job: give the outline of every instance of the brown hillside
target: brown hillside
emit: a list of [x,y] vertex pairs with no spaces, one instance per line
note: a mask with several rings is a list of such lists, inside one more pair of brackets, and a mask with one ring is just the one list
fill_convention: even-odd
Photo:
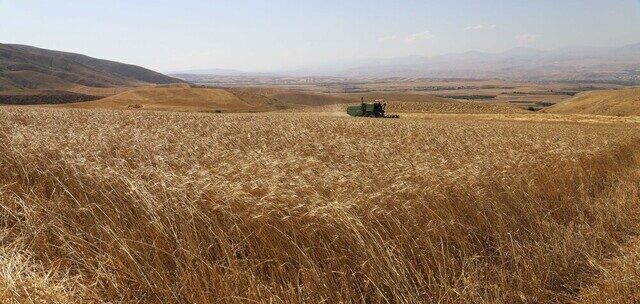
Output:
[[603,91],[590,92],[578,95],[574,98],[561,102],[549,108],[544,110],[544,112],[551,113],[563,113],[586,114],[604,115],[613,116],[636,116],[640,115],[640,88],[632,88],[623,90]]
[[270,109],[267,105],[253,104],[243,101],[232,93],[224,89],[202,88],[194,88],[187,85],[172,85],[174,86],[154,87],[146,87],[138,88],[99,100],[86,102],[61,105],[66,107],[83,108],[124,109],[138,109],[157,110],[178,111],[201,112],[212,112],[216,111],[227,112],[240,112],[263,111]]
[[79,85],[89,87],[97,87],[104,88],[108,87],[127,86],[146,84],[159,84],[180,83],[185,82],[141,67],[117,62],[93,58],[78,54],[43,49],[22,45],[0,44],[0,90],[30,89],[47,90],[64,90]]
[[58,104],[80,102],[95,100],[101,98],[99,96],[68,91],[46,90],[14,90],[10,91],[0,91],[0,105],[4,104],[7,105],[23,105],[27,104],[31,105],[44,104]]

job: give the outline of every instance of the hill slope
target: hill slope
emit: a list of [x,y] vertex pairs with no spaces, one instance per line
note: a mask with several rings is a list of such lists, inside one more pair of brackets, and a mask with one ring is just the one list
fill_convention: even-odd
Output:
[[105,98],[98,100],[71,104],[61,105],[66,107],[83,108],[122,109],[132,108],[152,110],[184,111],[195,112],[212,112],[216,111],[227,112],[237,112],[264,111],[269,109],[267,106],[255,103],[246,102],[227,90],[214,88],[193,88],[185,84],[177,85],[155,87],[141,87]]
[[617,116],[636,116],[640,115],[640,88],[632,88],[630,89],[607,91],[599,91],[584,93],[579,95],[574,98],[561,102],[549,108],[544,110],[544,112],[551,113],[563,113],[586,114]]
[[78,54],[48,50],[22,45],[0,44],[0,90],[27,89],[54,90],[69,90],[78,86],[106,88],[106,87],[127,86],[146,84],[160,84],[179,83],[183,81],[134,65],[124,64],[112,61],[97,59]]

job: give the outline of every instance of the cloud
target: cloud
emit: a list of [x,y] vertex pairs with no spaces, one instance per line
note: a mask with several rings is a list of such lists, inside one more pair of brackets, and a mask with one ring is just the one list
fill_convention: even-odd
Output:
[[480,25],[470,26],[465,28],[465,31],[486,31],[495,30],[497,27],[497,25],[493,24],[491,25]]
[[515,36],[516,41],[521,44],[531,44],[536,42],[540,36],[541,35],[526,33],[522,34],[520,34]]
[[380,42],[387,42],[393,40],[397,39],[396,38],[396,36],[385,36],[383,37],[379,37],[377,40]]
[[434,37],[434,35],[429,31],[423,31],[423,32],[412,34],[408,36],[405,38],[406,42],[412,43],[420,41],[428,40]]

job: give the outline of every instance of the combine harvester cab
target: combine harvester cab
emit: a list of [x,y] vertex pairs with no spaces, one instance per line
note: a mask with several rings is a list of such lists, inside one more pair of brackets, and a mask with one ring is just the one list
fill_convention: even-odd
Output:
[[399,118],[399,115],[385,115],[386,102],[383,100],[377,100],[373,103],[365,103],[363,99],[360,105],[348,106],[347,110],[347,114],[353,117],[365,117],[388,118]]

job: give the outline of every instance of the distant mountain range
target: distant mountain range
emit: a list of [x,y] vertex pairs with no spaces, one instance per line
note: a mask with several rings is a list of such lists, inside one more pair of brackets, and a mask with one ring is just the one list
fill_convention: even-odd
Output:
[[430,57],[422,56],[411,56],[383,59],[370,59],[329,63],[292,70],[279,71],[271,73],[253,73],[230,70],[200,70],[184,71],[171,74],[179,78],[197,82],[204,82],[212,76],[250,78],[261,77],[332,77],[350,79],[401,77],[399,78],[478,79],[498,79],[532,81],[558,81],[617,82],[627,84],[640,84],[640,44],[614,48],[584,47],[568,47],[549,51],[527,48],[515,48],[501,53],[488,53],[475,51]]
[[184,75],[205,75],[228,76],[236,76],[259,77],[275,77],[279,75],[272,73],[250,72],[246,72],[237,70],[229,69],[193,69],[195,70],[190,70],[174,71],[166,73],[169,75],[177,75],[175,76]]
[[617,48],[571,47],[548,51],[526,48],[517,48],[499,53],[485,53],[476,51],[431,57],[413,56],[384,59],[375,59],[352,62],[344,62],[304,68],[285,73],[291,76],[328,76],[358,78],[379,78],[398,77],[421,78],[444,78],[503,79],[537,81],[601,81],[640,82],[640,43]]
[[22,45],[0,44],[0,91],[7,90],[52,90],[65,91],[78,86],[101,88],[150,84],[160,84],[179,83],[184,81],[161,74],[138,66],[120,63],[112,61],[97,59],[78,54],[43,49]]
[[525,48],[517,48],[499,53],[468,52],[431,57],[421,56],[412,56],[384,59],[372,59],[340,62],[271,73],[254,73],[222,69],[192,70],[171,73],[178,78],[167,76],[138,66],[93,58],[83,55],[42,49],[24,45],[0,44],[0,92],[20,90],[41,90],[72,91],[78,93],[90,92],[82,88],[106,88],[152,84],[165,84],[189,81],[202,82],[203,75],[214,75],[243,78],[235,81],[241,83],[246,78],[311,77],[328,76],[343,79],[382,78],[398,77],[409,78],[502,79],[532,81],[588,81],[617,82],[627,84],[640,84],[640,43],[616,48],[571,47],[548,51]]

